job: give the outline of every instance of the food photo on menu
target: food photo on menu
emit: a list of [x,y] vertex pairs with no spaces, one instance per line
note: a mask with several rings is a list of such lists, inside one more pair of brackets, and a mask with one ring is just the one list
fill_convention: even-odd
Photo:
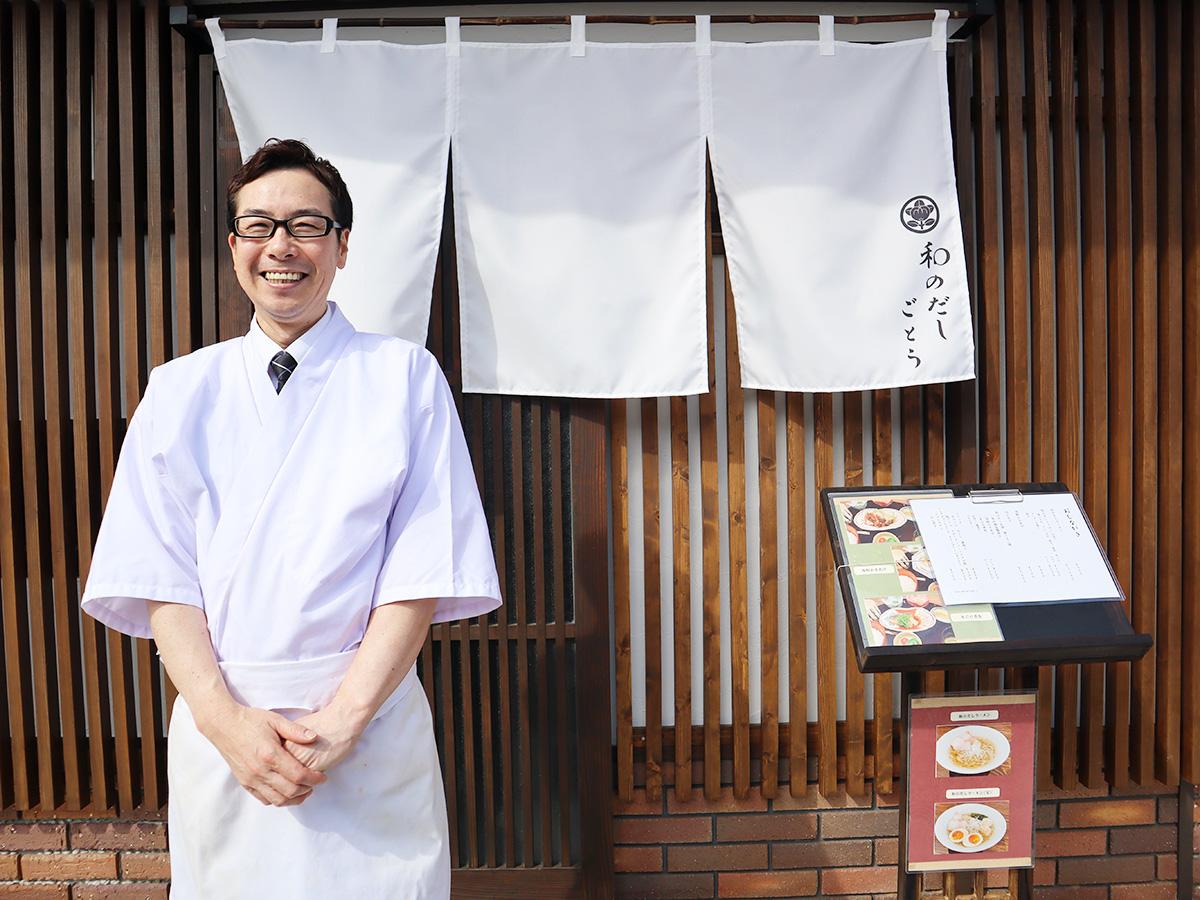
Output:
[[[954,622],[944,603],[932,561],[922,539],[910,505],[912,495],[862,494],[835,497],[833,503],[840,523],[844,550],[850,569],[856,604],[859,610],[865,646],[915,647],[928,644],[998,640],[1003,637],[989,608],[973,617],[962,617],[962,625]],[[939,496],[942,492],[928,492],[922,496]]]
[[966,725],[941,725],[936,728],[935,763],[935,777],[940,778],[983,775],[987,774],[1006,775],[1011,771],[1011,743],[1013,731],[1011,723],[997,723],[985,725],[975,723]]
[[1007,841],[1009,806],[1007,801],[994,800],[986,803],[976,802],[955,803],[947,802],[934,804],[934,836],[933,851],[936,856],[957,853],[971,854],[991,850],[1002,852],[1008,849]]

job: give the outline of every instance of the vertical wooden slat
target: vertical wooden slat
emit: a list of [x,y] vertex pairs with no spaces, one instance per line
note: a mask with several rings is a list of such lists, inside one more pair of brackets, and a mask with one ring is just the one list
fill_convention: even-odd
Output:
[[[92,501],[99,473],[94,469],[92,425],[97,413],[93,387],[95,342],[92,303],[92,255],[89,250],[92,239],[92,155],[89,137],[91,126],[91,53],[88,44],[88,23],[82,0],[73,0],[66,7],[67,109],[67,134],[66,145],[68,211],[67,232],[68,248],[67,279],[70,355],[76,362],[70,373],[74,457],[76,558],[80,584],[85,584],[90,566],[94,523],[97,513]],[[103,627],[88,616],[81,621],[83,698],[87,708],[88,780],[81,793],[79,805],[103,809],[108,791],[106,766],[107,694],[100,688],[103,663]]]
[[513,538],[515,589],[512,601],[516,610],[517,739],[520,782],[520,800],[522,847],[522,864],[527,867],[535,865],[534,842],[532,763],[529,672],[530,662],[528,631],[529,615],[529,594],[527,590],[527,576],[529,553],[526,538],[526,509],[524,467],[524,402],[515,398],[511,403],[512,424],[511,439],[512,456]]
[[[1134,497],[1133,512],[1133,625],[1139,632],[1155,635],[1155,619],[1158,534],[1158,357],[1158,241],[1155,97],[1155,36],[1153,3],[1141,0],[1134,9],[1130,46],[1133,55],[1131,120],[1134,130],[1132,161],[1134,192],[1133,216],[1134,342],[1131,364],[1134,379],[1133,410],[1136,439],[1133,444]],[[1136,782],[1146,785],[1154,775],[1154,677],[1157,648],[1153,647],[1133,665],[1131,766]]]
[[83,732],[82,705],[76,701],[80,693],[79,626],[75,564],[68,561],[68,516],[74,505],[74,478],[65,471],[72,453],[71,445],[66,254],[62,252],[66,241],[65,134],[63,32],[60,10],[54,3],[40,6],[40,84],[43,106],[40,118],[42,252],[42,318],[46,440],[54,635],[61,743],[63,801],[68,809],[81,809],[83,788],[79,757],[80,742]]
[[[117,142],[120,126],[116,104],[117,90],[115,31],[118,25],[111,0],[97,0],[95,7],[94,107],[93,114],[94,155],[94,221],[96,367],[101,497],[106,499],[113,479],[121,436],[124,432],[120,348],[119,221],[121,188],[117,168],[119,157]],[[116,776],[116,797],[107,799],[106,805],[116,802],[120,810],[130,810],[135,805],[131,751],[132,716],[129,641],[116,631],[107,631],[105,653],[108,663],[107,684],[100,687],[111,695],[111,714]]]
[[803,395],[789,392],[786,397],[786,450],[787,506],[788,590],[789,714],[788,746],[789,790],[794,798],[807,793],[807,724],[808,720],[807,697],[807,636],[808,628],[807,605],[807,570],[805,443],[805,415]]
[[[1131,178],[1129,104],[1129,62],[1126,41],[1129,30],[1128,0],[1110,0],[1105,21],[1104,118],[1107,123],[1105,150],[1106,172],[1106,219],[1108,322],[1108,392],[1110,459],[1108,491],[1109,507],[1108,553],[1119,581],[1127,592],[1132,592],[1133,472],[1131,462],[1133,451],[1132,283]],[[1123,788],[1129,784],[1130,663],[1115,663],[1108,666],[1106,758],[1108,784]]]
[[725,271],[725,331],[728,525],[729,543],[730,648],[731,664],[733,789],[735,797],[743,798],[748,795],[750,778],[749,659],[745,459],[744,392],[741,386],[733,292],[727,265]]
[[674,631],[674,718],[675,722],[674,763],[675,794],[680,801],[690,800],[693,785],[692,770],[691,624],[690,511],[688,440],[689,434],[687,401],[686,397],[671,397],[670,404],[672,499],[673,617]]
[[196,102],[194,81],[195,59],[182,35],[173,30],[170,35],[170,52],[173,203],[174,257],[175,280],[174,289],[175,355],[183,355],[197,348],[197,336],[193,327],[197,284],[194,260],[198,252],[195,226],[197,157],[195,153],[196,130],[199,108]]
[[[1080,218],[1082,226],[1083,400],[1082,500],[1101,543],[1108,545],[1108,487],[1107,305],[1106,288],[1104,137],[1102,82],[1103,50],[1103,19],[1098,0],[1092,0],[1083,6],[1078,19],[1080,27],[1079,89],[1082,118],[1080,129]],[[1104,666],[1099,664],[1084,665],[1082,678],[1080,772],[1087,787],[1099,787],[1103,780]]]
[[[873,714],[874,776],[877,793],[891,794],[893,787],[893,695],[894,674],[878,674],[873,676],[874,706]],[[877,485],[889,485],[893,483],[892,462],[893,436],[892,432],[891,391],[877,390],[871,393],[873,483]]]
[[661,543],[660,538],[657,399],[649,398],[641,400],[643,537],[644,553],[644,603],[646,776],[645,783],[648,799],[660,799],[662,792],[662,688],[661,677],[662,657],[661,634]]
[[[846,789],[851,796],[862,796],[865,792],[865,679],[858,669],[853,650],[853,640],[850,633],[851,624],[847,620],[845,632],[845,671],[846,717],[845,731]],[[863,398],[862,392],[849,392],[842,395],[843,409],[842,417],[843,431],[844,480],[846,486],[858,486],[863,484]]]
[[608,471],[604,435],[605,404],[595,401],[578,401],[572,404],[570,433],[573,584],[576,592],[576,642],[579,678],[578,694],[589,713],[579,717],[580,812],[581,846],[584,894],[587,900],[611,899],[613,872],[612,760],[610,721],[610,637],[608,625],[609,569],[609,532],[606,520],[605,476]]
[[[1056,0],[1050,32],[1054,37],[1051,89],[1054,98],[1053,169],[1057,310],[1055,327],[1057,358],[1057,477],[1076,493],[1082,489],[1080,443],[1080,355],[1079,256],[1077,172],[1075,82],[1075,26],[1073,0]],[[1078,785],[1079,761],[1077,720],[1078,706],[1079,667],[1074,665],[1058,666],[1055,693],[1057,753],[1053,766],[1059,787],[1071,791]]]
[[144,91],[145,115],[145,234],[147,297],[147,331],[149,350],[149,367],[158,366],[173,356],[171,311],[172,291],[169,274],[168,175],[164,162],[172,150],[171,131],[166,125],[165,105],[171,98],[163,96],[164,39],[169,37],[163,18],[163,6],[152,3],[144,7],[144,42],[145,64]]
[[757,396],[759,503],[760,512],[759,539],[761,648],[760,654],[761,702],[761,783],[764,797],[773,798],[778,794],[779,724],[778,617],[777,467],[776,462],[775,392],[759,390]]
[[[534,645],[538,728],[534,730],[540,734],[538,745],[538,818],[540,826],[540,866],[551,865],[553,838],[552,830],[550,748],[553,737],[549,713],[549,695],[551,683],[548,667],[547,645],[546,562],[544,532],[544,510],[546,495],[543,489],[543,424],[545,400],[531,402],[531,423],[529,457],[531,461],[532,531],[533,540],[532,555],[534,598],[535,640]],[[464,711],[468,709],[464,696]]]
[[[1032,255],[1030,326],[1031,344],[1032,404],[1030,410],[1032,476],[1035,481],[1049,481],[1055,477],[1055,410],[1054,295],[1055,269],[1049,126],[1048,20],[1045,0],[1033,0],[1028,5],[1025,36],[1026,92],[1030,111],[1026,139],[1029,216],[1029,244]],[[1051,759],[1054,671],[1053,667],[1042,667],[1038,679],[1038,778],[1041,789],[1050,788],[1053,778]]]
[[504,433],[504,413],[509,404],[506,399],[497,397],[492,402],[491,456],[492,460],[493,508],[492,530],[495,543],[494,549],[500,583],[505,593],[506,603],[497,614],[499,637],[497,648],[501,784],[503,818],[504,860],[508,868],[516,866],[515,803],[512,757],[512,705],[511,701],[509,619],[515,619],[518,607],[517,595],[510,590],[507,529],[508,517],[505,504],[506,468],[504,464],[506,443]]
[[713,286],[712,229],[713,190],[710,161],[707,166],[706,217],[706,290],[708,391],[699,397],[699,430],[701,461],[702,544],[703,552],[703,652],[704,706],[703,725],[704,747],[704,788],[706,799],[719,799],[721,788],[720,731],[720,631],[718,477],[716,423],[715,307]]
[[[11,777],[11,792],[7,783],[0,787],[0,804],[25,809],[36,792],[34,785],[36,763],[29,757],[33,742],[31,679],[26,645],[21,637],[25,628],[22,547],[18,541],[22,491],[19,456],[20,430],[10,427],[17,422],[20,401],[17,376],[16,279],[17,262],[13,253],[16,230],[12,203],[0,204],[0,314],[3,328],[0,338],[0,372],[5,377],[0,395],[0,512],[5,526],[0,529],[0,601],[2,605],[6,691],[5,698],[10,753],[0,763],[0,776]],[[15,196],[14,163],[16,118],[13,59],[14,44],[25,38],[15,30],[18,23],[10,3],[0,9],[0,196]]]
[[1158,493],[1157,599],[1155,697],[1155,778],[1171,786],[1179,780],[1180,721],[1181,589],[1183,580],[1181,532],[1184,508],[1179,487],[1182,483],[1182,455],[1177,439],[1183,419],[1182,382],[1182,209],[1181,200],[1182,170],[1181,49],[1182,13],[1179,0],[1158,4],[1159,27],[1158,140],[1159,210],[1158,343],[1156,356],[1159,364],[1157,391],[1158,435],[1157,481],[1163,486]]
[[217,323],[216,262],[220,251],[218,234],[223,237],[226,233],[224,219],[223,198],[219,198],[215,183],[216,120],[215,115],[216,67],[211,55],[205,54],[199,57],[198,100],[199,120],[197,141],[199,152],[198,166],[200,265],[200,329],[202,346],[217,341]]
[[[977,206],[973,189],[974,149],[972,120],[973,88],[973,53],[978,40],[951,45],[951,122],[953,135],[956,182],[971,305],[972,321],[978,324],[978,271],[975,216]],[[979,481],[979,412],[977,406],[977,381],[960,381],[945,385],[947,478],[953,483],[973,483]],[[976,335],[976,367],[978,371],[979,339]]]
[[[836,724],[837,720],[836,683],[837,676],[835,638],[836,629],[833,562],[832,551],[826,536],[819,532],[816,541],[816,577],[818,733],[818,783],[820,792],[828,796],[837,790],[837,757]],[[833,418],[832,395],[820,392],[813,398],[814,460],[817,491],[834,483],[833,452]]]
[[618,796],[623,800],[633,799],[633,785],[632,684],[629,537],[629,508],[627,414],[625,400],[613,400],[611,406],[612,485],[614,633],[616,668],[616,759]]
[[[1194,508],[1200,500],[1200,354],[1200,179],[1200,137],[1197,126],[1200,121],[1200,11],[1189,3],[1185,13],[1185,42],[1183,48],[1183,165],[1184,289],[1182,326],[1184,341],[1182,497],[1188,508]],[[1196,578],[1184,578],[1182,604],[1183,649],[1181,664],[1181,702],[1183,725],[1181,740],[1181,776],[1192,784],[1200,779],[1200,604],[1197,597]],[[1183,520],[1182,541],[1182,565],[1189,574],[1200,570],[1200,536],[1191,515]]]
[[[463,622],[460,634],[460,652],[463,660],[461,689],[464,697],[472,695],[474,681],[471,662],[472,642],[469,637],[472,624],[478,628],[479,639],[475,644],[478,654],[479,690],[477,699],[472,697],[472,705],[464,705],[464,715],[474,721],[475,714],[479,715],[479,757],[476,765],[473,739],[467,746],[465,763],[469,772],[474,773],[470,779],[472,795],[468,808],[472,849],[471,866],[479,866],[482,858],[488,866],[495,866],[494,824],[496,820],[494,793],[492,748],[492,705],[491,696],[489,615],[484,613],[475,619]],[[485,458],[483,444],[484,426],[484,400],[479,394],[463,399],[468,412],[465,418],[469,448],[480,496],[486,497]],[[476,809],[480,802],[473,796],[475,781],[481,780],[483,820],[481,829],[476,819]]]
[[[559,669],[556,684],[560,828],[559,865],[571,866],[571,816],[572,774],[568,760],[568,748],[572,738],[567,686],[572,677],[569,661],[567,630],[568,619],[565,571],[568,565],[564,552],[564,507],[567,501],[566,482],[561,462],[566,439],[560,402],[551,403],[549,414],[551,439],[548,474],[552,504],[551,516],[552,554],[554,571],[553,594],[555,601],[555,651]],[[486,708],[487,698],[481,698]]]
[[[217,340],[226,340],[245,335],[252,312],[250,301],[242,290],[229,260],[227,242],[228,228],[225,215],[225,195],[227,186],[241,164],[239,143],[226,96],[221,82],[217,81],[214,86],[216,125],[215,185],[216,195],[214,204],[217,266],[215,278],[216,286]],[[430,322],[430,333],[441,326],[441,315],[432,315]],[[439,336],[436,354],[440,360],[445,356]]]
[[52,589],[48,543],[46,445],[40,426],[46,416],[42,366],[42,321],[37,308],[41,303],[43,277],[37,249],[41,226],[38,198],[41,191],[38,148],[39,94],[36,87],[37,10],[26,0],[18,0],[13,9],[13,71],[15,136],[13,201],[17,221],[26,225],[16,233],[17,350],[19,363],[21,456],[25,515],[24,520],[32,679],[35,702],[37,773],[37,806],[48,811],[57,805],[55,774],[61,763],[60,748],[51,736],[57,734],[58,705],[53,680],[54,647]]

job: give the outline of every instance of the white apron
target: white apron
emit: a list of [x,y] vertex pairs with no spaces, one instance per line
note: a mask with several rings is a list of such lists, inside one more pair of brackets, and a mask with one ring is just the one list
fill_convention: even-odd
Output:
[[[430,710],[413,668],[380,709],[352,751],[302,805],[280,808],[263,805],[239,785],[217,750],[198,730],[183,697],[176,700],[168,735],[168,775],[171,788],[168,809],[172,900],[258,900],[351,897],[409,900],[443,900],[450,896],[450,867],[446,810]],[[329,702],[355,654],[348,652],[301,662],[220,664],[227,683],[238,701],[259,708],[275,709],[294,719]]]

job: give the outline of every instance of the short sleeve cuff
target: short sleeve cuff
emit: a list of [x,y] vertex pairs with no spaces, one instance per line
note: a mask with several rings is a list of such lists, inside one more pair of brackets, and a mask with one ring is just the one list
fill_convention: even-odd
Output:
[[174,603],[204,608],[202,595],[196,587],[191,585],[145,585],[126,583],[101,583],[93,584],[89,582],[82,604],[83,610],[105,626],[133,637],[152,638],[149,615],[149,601]]

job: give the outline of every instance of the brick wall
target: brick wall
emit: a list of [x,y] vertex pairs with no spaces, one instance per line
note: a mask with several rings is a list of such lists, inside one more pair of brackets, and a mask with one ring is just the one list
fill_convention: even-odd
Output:
[[161,819],[142,821],[51,819],[0,819],[0,897],[44,900],[166,900],[169,872],[166,829]]
[[[719,801],[707,801],[697,793],[691,803],[679,803],[670,792],[661,800],[650,802],[640,790],[632,803],[617,803],[615,860],[619,898],[795,897],[894,897],[896,882],[898,810],[892,797],[822,799],[814,791],[799,800],[786,795],[769,802],[756,793],[738,802],[727,789]],[[1117,797],[1064,795],[1038,801],[1035,881],[1037,897],[1088,900],[1156,900],[1176,897],[1178,794]],[[996,872],[987,874],[989,895],[1007,896],[1007,873]],[[926,876],[924,887],[932,898],[943,896],[942,876]]]
[[[898,810],[891,797],[821,799],[814,791],[799,800],[786,795],[768,802],[755,792],[746,801],[735,800],[727,789],[720,800],[679,803],[672,794],[650,802],[640,790],[631,804],[618,803],[614,830],[618,896],[632,898],[792,897],[885,897],[893,895],[896,875]],[[1035,879],[1038,897],[1089,900],[1155,900],[1175,897],[1178,830],[1177,794],[1139,796],[1060,796],[1039,801]],[[14,819],[0,819],[0,897],[58,900],[166,900],[168,871],[166,825],[159,819],[134,821],[94,819]],[[1003,897],[1007,885],[1000,873],[992,873],[988,885]],[[941,880],[926,876],[931,898],[941,896]],[[1200,809],[1194,808],[1193,821],[1200,821]]]

